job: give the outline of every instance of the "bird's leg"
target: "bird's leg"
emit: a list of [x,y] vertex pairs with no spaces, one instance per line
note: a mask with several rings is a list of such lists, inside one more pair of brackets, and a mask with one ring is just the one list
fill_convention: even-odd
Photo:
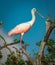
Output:
[[22,54],[23,54],[22,49],[22,37],[24,33],[21,33],[20,36],[20,46],[21,48],[20,49]]
[[20,43],[22,47],[22,34],[20,34]]
[[24,34],[25,33],[20,33],[20,44],[22,44],[22,38]]
[[20,34],[20,50],[22,55],[23,55],[22,48],[22,34]]

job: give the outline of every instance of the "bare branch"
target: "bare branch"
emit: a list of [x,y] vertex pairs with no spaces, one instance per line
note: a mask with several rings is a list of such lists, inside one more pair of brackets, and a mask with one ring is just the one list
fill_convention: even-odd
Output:
[[41,59],[44,53],[44,48],[47,41],[52,31],[55,27],[55,21],[53,22],[52,23],[47,32],[46,35],[42,41],[40,47],[39,55],[37,57],[37,65],[43,65],[41,63]]
[[6,41],[2,35],[0,35],[0,36],[4,41],[4,42],[6,45]]
[[2,49],[7,47],[8,46],[14,45],[19,43],[9,43],[11,44],[7,44],[1,47],[0,48],[1,51]]
[[26,51],[23,47],[22,50],[22,51],[27,58],[31,63],[32,65],[36,65],[34,63],[34,61]]
[[26,51],[23,47],[21,48],[20,49],[19,51],[17,47],[12,47],[15,48],[18,53],[20,53],[20,50],[21,50],[24,55],[25,55],[32,65],[36,65],[34,63],[34,61]]

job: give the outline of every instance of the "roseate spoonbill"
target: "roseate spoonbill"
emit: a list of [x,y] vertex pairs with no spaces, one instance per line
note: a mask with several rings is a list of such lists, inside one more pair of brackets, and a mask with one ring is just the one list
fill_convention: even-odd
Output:
[[28,31],[34,23],[36,18],[35,17],[35,13],[37,13],[43,18],[45,17],[41,15],[36,9],[37,8],[33,8],[31,11],[32,17],[33,18],[29,21],[28,22],[17,25],[16,27],[9,32],[8,31],[8,36],[11,36],[16,34],[20,34],[20,44],[22,40],[22,36],[24,35],[24,33]]
[[48,16],[46,22],[46,32],[47,32],[51,24],[50,16]]

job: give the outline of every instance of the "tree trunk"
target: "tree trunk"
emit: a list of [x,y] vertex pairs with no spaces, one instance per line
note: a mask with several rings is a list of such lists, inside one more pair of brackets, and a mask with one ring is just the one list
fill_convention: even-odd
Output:
[[41,43],[40,48],[39,55],[38,53],[37,59],[37,63],[36,64],[38,65],[42,65],[41,60],[43,56],[44,52],[44,48],[47,41],[52,31],[55,27],[55,21],[53,22],[52,23],[47,32],[46,35]]

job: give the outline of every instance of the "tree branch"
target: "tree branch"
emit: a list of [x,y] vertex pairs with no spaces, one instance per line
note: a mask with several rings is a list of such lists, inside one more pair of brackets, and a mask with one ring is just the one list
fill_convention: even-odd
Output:
[[4,42],[6,45],[6,41],[2,35],[0,35],[0,36],[4,41]]
[[22,50],[22,51],[27,58],[31,63],[32,65],[36,65],[34,63],[34,61],[26,51],[23,47]]
[[[23,47],[22,49],[21,47],[22,51],[27,58],[30,62],[32,65],[34,65],[34,61],[32,59]],[[14,45],[19,43],[17,42],[18,43],[14,43],[6,44],[6,47],[5,45],[1,47],[0,48],[1,51],[2,49],[7,47],[8,46]],[[18,49],[16,48],[15,48],[16,50]],[[10,49],[9,48],[9,50],[10,50]],[[19,52],[19,51],[18,50],[18,52]]]
[[19,51],[17,47],[12,47],[15,48],[18,53],[20,53],[20,50],[21,50],[24,55],[25,55],[32,65],[34,65],[34,61],[26,51],[23,47],[21,48],[20,49]]
[[17,42],[18,43],[13,43],[7,44],[1,47],[0,48],[1,51],[2,49],[7,47],[8,46],[14,45],[19,43]]
[[53,22],[52,23],[47,32],[44,38],[41,43],[40,48],[39,55],[37,57],[37,65],[42,65],[41,62],[42,57],[44,52],[44,48],[47,41],[52,31],[55,27],[55,21]]

